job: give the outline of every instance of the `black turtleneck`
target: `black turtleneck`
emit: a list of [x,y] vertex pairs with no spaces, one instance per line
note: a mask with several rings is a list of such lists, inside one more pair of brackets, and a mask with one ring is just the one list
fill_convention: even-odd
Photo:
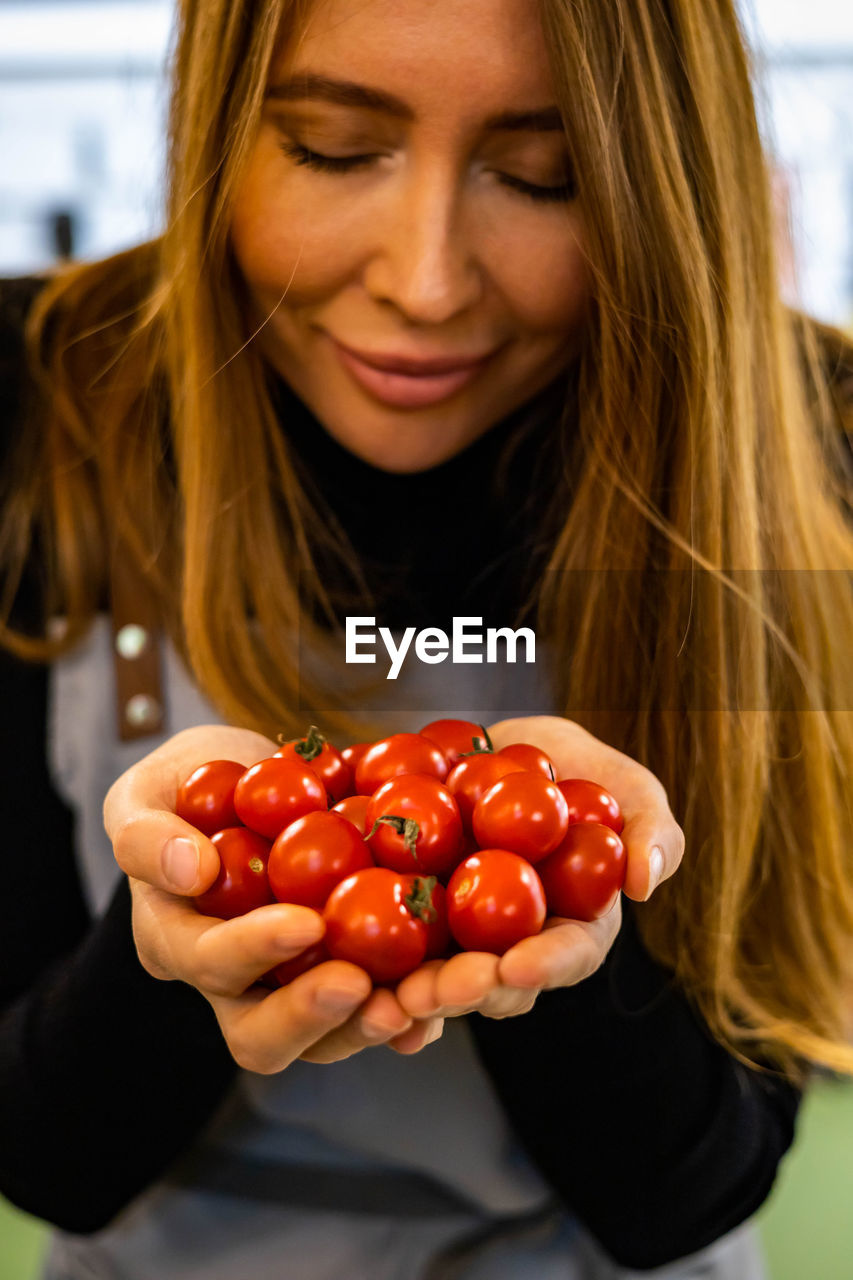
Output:
[[[341,526],[370,590],[378,624],[394,628],[434,626],[449,630],[453,615],[482,616],[485,626],[513,625],[547,553],[549,524],[568,474],[567,461],[574,447],[572,403],[576,381],[572,368],[453,457],[423,472],[391,473],[362,460],[335,439],[280,379],[273,384],[274,398],[301,482],[316,509]],[[336,584],[353,594],[356,590],[352,569],[318,549],[318,568],[327,587]],[[349,593],[338,616],[365,604]]]

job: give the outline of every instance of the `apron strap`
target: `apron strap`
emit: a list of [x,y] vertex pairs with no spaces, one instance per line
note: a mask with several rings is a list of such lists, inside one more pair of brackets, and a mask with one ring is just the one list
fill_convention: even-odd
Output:
[[161,671],[161,627],[159,613],[153,593],[126,547],[117,544],[111,558],[110,585],[117,731],[120,741],[126,742],[161,733],[165,724],[166,712]]

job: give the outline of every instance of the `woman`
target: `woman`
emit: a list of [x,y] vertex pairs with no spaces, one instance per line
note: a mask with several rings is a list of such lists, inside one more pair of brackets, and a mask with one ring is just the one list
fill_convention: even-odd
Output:
[[[19,837],[51,851],[48,902],[29,862],[17,869],[4,1042],[4,1194],[59,1225],[46,1275],[608,1276],[670,1264],[669,1276],[762,1274],[744,1223],[768,1193],[813,1064],[853,1071],[846,1012],[853,927],[846,657],[853,607],[838,581],[853,561],[845,500],[840,378],[848,353],[841,338],[786,310],[779,299],[767,187],[740,33],[730,5],[481,0],[445,5],[337,0],[314,6],[209,2],[182,6],[171,121],[169,210],[162,238],[104,262],[62,271],[27,311],[38,382],[10,466],[3,549],[9,699],[16,724],[42,720],[13,761]],[[473,674],[450,714],[515,711],[492,728],[498,744],[523,737],[549,749],[561,769],[609,783],[627,810],[625,903],[588,928],[563,921],[499,959],[469,954],[416,972],[392,994],[336,961],[269,995],[254,980],[318,935],[314,913],[282,904],[224,924],[200,917],[185,899],[213,881],[218,860],[173,814],[176,783],[198,763],[224,755],[251,764],[316,711],[340,740],[388,731],[373,688],[358,698],[329,666],[341,618],[375,611],[388,627],[442,625],[449,615],[534,619],[550,655],[547,696],[517,686],[504,704]],[[109,626],[129,565],[150,592],[166,633],[167,720],[159,741],[113,742]],[[440,681],[432,679],[428,716],[409,685],[392,707],[410,729],[439,711]]]

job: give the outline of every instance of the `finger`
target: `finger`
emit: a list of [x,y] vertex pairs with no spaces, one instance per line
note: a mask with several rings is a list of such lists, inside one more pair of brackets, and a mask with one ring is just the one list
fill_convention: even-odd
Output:
[[622,892],[636,901],[646,901],[662,881],[666,879],[676,871],[684,854],[685,838],[669,807],[664,790],[661,786],[659,795],[652,787],[648,790],[646,803],[625,816],[625,825],[621,835],[627,856],[626,874]]
[[202,915],[186,900],[139,882],[132,882],[134,897],[133,929],[139,953],[145,967],[156,977],[178,978],[198,988],[207,996],[237,997],[275,965],[292,958],[321,938],[326,930],[322,917],[310,908],[287,904],[273,904],[255,909],[231,920],[219,920]]
[[594,973],[603,961],[621,925],[621,904],[618,900],[609,913],[592,922],[582,922],[551,917],[540,934],[523,940],[507,951],[500,961],[499,976],[506,984],[520,988],[551,989],[573,985]]
[[485,953],[461,953],[450,960],[429,962],[400,983],[396,993],[403,1008],[417,1018],[460,1016],[465,1013],[479,1012],[485,1016],[496,1018],[516,1016],[532,1008],[536,994],[528,989],[516,989],[501,982],[498,977],[498,957]]
[[259,1074],[272,1074],[284,1069],[337,1028],[343,1026],[370,996],[372,983],[363,969],[344,961],[329,961],[296,978],[288,985],[272,992],[256,987],[236,999],[212,997],[210,1001],[234,1059],[243,1068]]
[[402,1009],[391,991],[381,988],[373,991],[368,999],[346,1023],[330,1032],[301,1054],[303,1060],[318,1063],[328,1063],[342,1060],[368,1047],[378,1045],[407,1032],[412,1027],[412,1020]]
[[[439,965],[432,973],[432,989],[429,996],[431,1004],[424,1008],[420,1016],[435,1016],[444,1017],[459,1016],[475,1009],[498,983],[498,956],[483,952],[462,952]],[[412,1013],[400,985],[397,993],[403,1007]]]
[[402,1007],[415,1019],[426,1019],[438,1008],[436,989],[436,975],[446,962],[440,958],[425,963],[398,983],[396,990],[396,996]]
[[440,1038],[443,1034],[444,1024],[444,1018],[428,1018],[415,1021],[407,1032],[388,1041],[388,1047],[403,1055],[411,1055],[420,1051]]

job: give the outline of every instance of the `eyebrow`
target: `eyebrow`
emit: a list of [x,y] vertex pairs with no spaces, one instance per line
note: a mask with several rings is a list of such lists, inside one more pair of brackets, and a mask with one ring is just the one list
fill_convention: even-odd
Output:
[[[414,121],[416,117],[410,106],[401,99],[384,91],[354,82],[335,79],[307,71],[268,87],[265,98],[277,101],[293,101],[312,100],[380,112],[408,122]],[[554,105],[535,110],[502,112],[488,117],[483,126],[490,131],[548,131],[562,130],[563,124],[559,109]]]

